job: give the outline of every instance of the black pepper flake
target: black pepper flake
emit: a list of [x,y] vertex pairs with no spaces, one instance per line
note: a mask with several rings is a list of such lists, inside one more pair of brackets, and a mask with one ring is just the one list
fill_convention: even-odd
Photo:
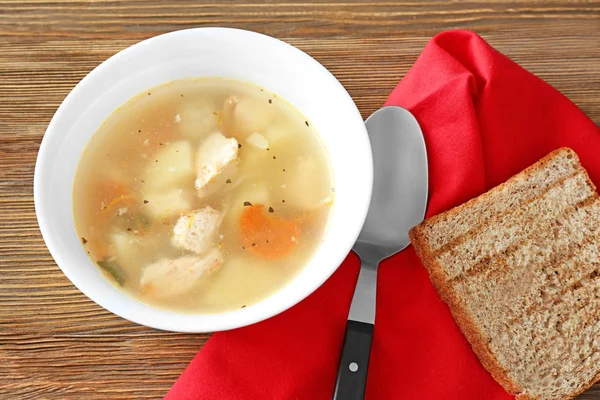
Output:
[[273,156],[273,159],[276,159],[276,156]]
[[84,237],[81,238],[83,244],[85,245],[88,241],[86,241],[88,240]]
[[269,240],[266,240],[266,243],[269,243]]
[[149,91],[148,93],[147,93],[149,97],[151,94]]
[[256,243],[252,243],[252,247],[256,247]]
[[268,211],[270,212],[268,213],[273,213],[274,211],[275,210],[271,207],[269,207]]
[[239,142],[238,145],[238,149],[242,147],[242,146]]
[[272,99],[270,99],[268,100],[269,104],[272,104]]
[[160,146],[163,146],[163,143],[159,143]]
[[182,94],[179,95],[182,97],[184,97],[184,95]]
[[227,179],[226,182],[228,184],[230,184],[232,182],[231,179]]
[[139,133],[143,132],[140,130],[142,129],[138,130]]
[[270,148],[265,149],[268,151],[270,151]]
[[216,116],[218,115],[218,113],[214,111],[211,113]]
[[88,251],[87,253],[89,256],[90,252],[90,251]]
[[246,305],[242,305],[241,307],[242,309],[246,307]]
[[145,183],[145,181],[143,180],[141,180],[141,183]]
[[252,206],[252,204],[250,202],[246,201],[244,202],[244,206]]
[[158,163],[158,160],[155,160],[156,163]]
[[129,226],[127,229],[128,232],[131,232],[132,230],[131,226],[130,228]]
[[306,126],[308,127],[309,126],[309,122],[307,121],[305,121]]
[[282,200],[282,203],[285,203],[285,200]]
[[148,200],[144,200],[143,202],[144,204],[148,204],[150,202]]
[[283,169],[283,173],[284,172],[287,170]]
[[242,248],[242,250],[245,250],[246,249],[244,245]]

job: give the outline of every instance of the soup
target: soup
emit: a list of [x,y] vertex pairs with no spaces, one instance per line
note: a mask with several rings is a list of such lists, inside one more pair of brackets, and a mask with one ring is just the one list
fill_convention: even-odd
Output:
[[76,228],[88,255],[117,287],[149,305],[180,312],[215,313],[239,309],[262,300],[285,286],[301,271],[323,240],[334,198],[333,177],[326,151],[311,124],[286,101],[253,84],[217,78],[180,80],[154,88],[135,97],[115,111],[91,138],[80,160],[75,177],[73,199]]

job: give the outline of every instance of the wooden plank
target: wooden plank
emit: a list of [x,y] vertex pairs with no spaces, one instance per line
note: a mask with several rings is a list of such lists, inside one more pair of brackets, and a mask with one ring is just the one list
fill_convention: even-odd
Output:
[[[32,195],[32,181],[36,154],[44,131],[58,105],[76,83],[101,62],[118,51],[142,39],[173,30],[201,26],[227,26],[254,30],[281,38],[311,54],[333,72],[347,88],[365,117],[378,108],[415,60],[427,41],[439,31],[457,28],[474,29],[499,50],[556,87],[600,124],[600,2],[596,1],[418,1],[286,1],[225,2],[197,1],[108,1],[0,0],[0,361],[0,398],[15,399],[50,398],[122,399],[161,398],[209,336],[161,332],[127,322],[94,305],[67,280],[50,257],[36,225]],[[586,400],[600,399],[600,385],[579,397]]]

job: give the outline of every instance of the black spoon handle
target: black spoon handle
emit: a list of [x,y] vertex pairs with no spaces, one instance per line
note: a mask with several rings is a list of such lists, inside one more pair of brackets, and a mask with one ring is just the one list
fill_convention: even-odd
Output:
[[345,337],[340,360],[333,400],[363,400],[366,386],[368,367],[373,331],[373,324],[365,323],[352,320],[348,320],[346,328]]

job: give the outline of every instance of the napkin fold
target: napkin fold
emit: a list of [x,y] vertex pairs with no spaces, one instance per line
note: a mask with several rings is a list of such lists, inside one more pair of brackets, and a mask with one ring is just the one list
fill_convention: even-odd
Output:
[[[432,216],[476,196],[502,182],[556,148],[567,145],[577,152],[595,184],[600,187],[600,129],[562,94],[497,51],[472,31],[457,30],[440,33],[427,45],[413,67],[390,95],[385,105],[404,106],[415,115],[423,130],[428,153],[430,193],[427,216]],[[225,399],[230,400],[306,399],[310,400],[331,399],[350,302],[359,267],[357,256],[351,253],[330,279],[309,297],[291,309],[266,321],[240,329],[214,334],[187,368],[166,396],[167,400]],[[378,276],[377,311],[366,396],[367,400],[410,399],[481,400],[512,399],[491,377],[479,362],[430,282],[426,271],[411,246],[381,264]]]

